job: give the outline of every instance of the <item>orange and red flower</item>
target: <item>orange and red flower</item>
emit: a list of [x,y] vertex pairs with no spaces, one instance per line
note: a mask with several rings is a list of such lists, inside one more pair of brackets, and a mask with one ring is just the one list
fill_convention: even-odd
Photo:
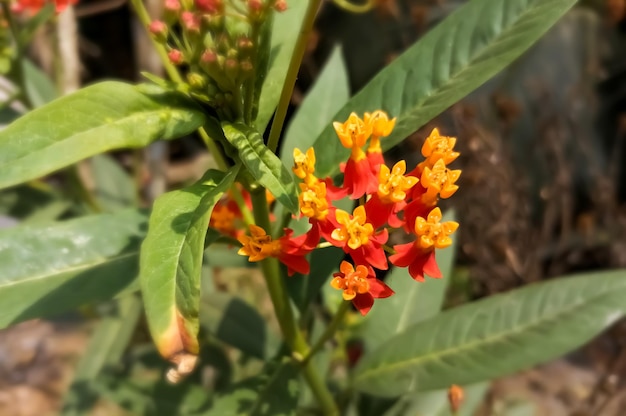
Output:
[[383,282],[375,277],[372,269],[362,265],[357,265],[356,268],[348,262],[342,261],[339,272],[333,274],[333,278],[330,283],[333,288],[343,291],[343,299],[352,302],[362,315],[366,315],[372,307],[375,298],[385,298],[390,296],[394,293],[392,289]]

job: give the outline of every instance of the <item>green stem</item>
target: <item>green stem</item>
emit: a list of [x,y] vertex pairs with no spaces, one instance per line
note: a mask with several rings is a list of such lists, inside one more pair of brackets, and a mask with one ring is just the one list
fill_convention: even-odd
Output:
[[229,169],[229,164],[226,159],[222,151],[219,147],[217,143],[209,136],[204,127],[200,127],[198,130],[199,135],[209,150],[211,154],[214,158],[217,165],[219,169],[225,172]]
[[307,361],[319,351],[323,348],[325,343],[333,337],[340,324],[344,321],[345,316],[350,309],[351,301],[343,301],[334,316],[332,320],[326,328],[324,332],[317,341],[311,349],[308,356],[304,359]]
[[148,27],[152,20],[143,4],[142,0],[131,0],[130,2],[138,17],[152,41],[157,52],[158,53],[166,71],[171,80],[177,83],[182,83],[183,79],[175,66],[169,60],[165,47],[155,39],[148,31]]
[[365,13],[373,9],[376,3],[374,0],[368,0],[364,3],[359,5],[360,4],[355,4],[347,0],[333,0],[334,3],[339,7],[349,12],[354,13],[360,14],[361,13]]
[[305,52],[309,36],[312,31],[313,25],[321,0],[309,0],[305,16],[289,65],[277,108],[270,131],[268,142],[268,146],[272,152],[276,152],[278,145],[279,138],[281,133],[297,77],[301,62]]
[[[279,263],[276,258],[270,257],[261,262],[261,267],[281,330],[282,334],[296,361],[301,362],[310,355],[310,349],[303,335],[299,329],[293,314],[285,283],[281,272]],[[310,362],[304,362],[302,367],[304,376],[326,415],[339,416],[335,402],[324,381],[318,375]],[[269,218],[269,210],[265,190],[262,186],[251,192],[254,217],[257,225],[263,228],[266,232],[271,233],[271,226]]]
[[26,87],[23,62],[24,60],[24,45],[19,45],[19,29],[13,17],[14,13],[10,10],[9,1],[1,1],[2,12],[8,23],[11,34],[15,42],[15,58],[13,59],[11,71],[15,82],[19,89],[18,98],[30,109],[34,108],[26,91]]
[[259,22],[252,22],[251,37],[254,43],[254,49],[252,52],[251,60],[252,64],[252,72],[244,84],[243,116],[244,122],[248,125],[252,125],[252,110],[254,103],[254,97],[257,68],[258,66],[258,51],[260,40],[260,27]]

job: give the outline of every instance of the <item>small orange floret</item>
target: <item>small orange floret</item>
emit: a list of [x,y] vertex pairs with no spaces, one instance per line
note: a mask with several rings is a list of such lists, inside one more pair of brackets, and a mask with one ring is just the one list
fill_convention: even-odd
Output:
[[371,131],[372,139],[377,139],[377,140],[381,137],[385,137],[390,135],[393,130],[395,126],[396,118],[390,120],[386,112],[381,110],[377,110],[372,113],[364,113],[364,123],[370,127]]
[[428,215],[427,219],[420,217],[416,217],[414,229],[416,236],[418,237],[416,242],[420,248],[426,250],[434,248],[441,249],[448,247],[452,244],[452,240],[449,236],[456,231],[459,225],[457,222],[449,221],[441,223],[442,215],[440,208],[436,206]]
[[280,241],[273,241],[271,236],[267,235],[266,231],[261,227],[251,224],[250,227],[251,236],[243,235],[237,238],[242,245],[237,254],[249,256],[249,262],[257,262],[272,256],[278,256],[282,249]]
[[237,217],[236,213],[229,209],[228,204],[218,204],[213,211],[211,215],[210,222],[210,227],[214,228],[220,232],[226,235],[232,235],[236,231],[235,224],[235,220]]
[[304,216],[321,221],[325,220],[329,211],[329,205],[326,196],[326,184],[321,181],[317,181],[310,184],[302,183],[299,185],[302,191],[299,196],[300,211]]
[[361,149],[365,144],[371,133],[371,126],[367,124],[353,112],[344,123],[334,122],[333,126],[339,139],[344,147],[352,150],[352,158],[357,161],[365,158],[365,153]]
[[355,250],[362,246],[367,244],[374,232],[373,224],[367,223],[366,212],[364,206],[360,206],[354,209],[353,216],[342,210],[338,209],[336,211],[336,221],[340,224],[340,228],[335,229],[331,235],[332,238],[347,245],[350,249]]
[[383,202],[388,203],[396,203],[406,200],[406,192],[418,183],[418,178],[411,176],[404,176],[406,169],[406,162],[402,160],[395,164],[391,170],[385,165],[380,165],[379,180],[378,195]]
[[356,270],[354,268],[351,264],[343,260],[340,266],[340,273],[335,273],[330,283],[333,288],[343,291],[343,299],[348,301],[354,299],[359,294],[364,294],[369,292],[370,286],[368,279],[368,270],[366,266],[361,265],[357,265]]
[[432,167],[438,160],[442,160],[446,165],[457,159],[460,153],[453,150],[456,143],[456,138],[453,137],[441,136],[437,128],[435,128],[431,133],[424,143],[421,150],[422,154],[426,159],[423,163],[423,165]]
[[425,167],[420,179],[421,185],[427,190],[423,197],[425,203],[432,202],[436,202],[437,194],[442,198],[447,198],[453,195],[459,187],[455,183],[461,175],[461,170],[451,170],[447,168],[443,159],[439,159],[432,168]]
[[315,170],[315,165],[316,159],[314,150],[311,146],[305,154],[296,147],[293,152],[294,162],[293,171],[296,176],[301,179],[305,180],[314,174]]

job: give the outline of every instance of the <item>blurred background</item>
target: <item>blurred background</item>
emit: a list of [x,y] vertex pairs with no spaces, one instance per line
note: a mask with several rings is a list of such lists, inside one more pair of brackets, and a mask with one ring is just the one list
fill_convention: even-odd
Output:
[[[506,70],[423,128],[385,156],[390,163],[401,158],[417,163],[423,139],[436,125],[444,135],[456,136],[461,157],[454,167],[463,169],[458,193],[443,206],[455,209],[460,223],[457,263],[447,298],[448,307],[551,277],[585,271],[626,267],[626,141],[626,0],[582,0],[543,39]],[[35,105],[87,84],[104,79],[142,80],[141,71],[162,74],[159,61],[144,30],[124,0],[81,0],[72,11],[61,15],[56,25],[48,24],[39,30],[28,53],[34,65],[29,76]],[[476,414],[480,415],[620,416],[626,414],[626,322],[621,322],[586,346],[564,358],[491,383]],[[464,1],[442,0],[378,0],[373,10],[363,14],[350,14],[329,2],[324,3],[306,54],[292,100],[292,111],[296,110],[335,47],[340,46],[348,69],[351,91],[356,92],[382,68]],[[94,326],[93,317],[101,316],[106,305],[90,306],[50,321],[31,321],[0,331],[0,415],[57,415]],[[80,164],[75,172],[106,209],[137,204],[146,206],[163,191],[198,178],[212,162],[199,139],[188,137],[172,142],[154,144],[144,152],[118,152]],[[46,182],[55,189],[55,196],[30,184],[0,192],[0,226],[51,219],[67,218],[91,212],[66,175],[58,174]],[[272,320],[271,304],[254,290],[263,281],[248,269],[237,269],[226,276],[212,276],[216,286],[237,287],[249,301],[260,307],[262,317]],[[149,346],[149,338],[141,322],[133,336],[131,356],[123,365],[129,368],[134,360],[156,369],[161,364]],[[113,393],[95,407],[94,415],[137,414],[127,402],[140,399]],[[0,122],[7,123],[23,110],[14,104],[0,112]],[[60,77],[54,44],[58,39],[64,64]],[[148,0],[151,9],[157,16],[162,0]],[[162,408],[148,414],[171,415]]]

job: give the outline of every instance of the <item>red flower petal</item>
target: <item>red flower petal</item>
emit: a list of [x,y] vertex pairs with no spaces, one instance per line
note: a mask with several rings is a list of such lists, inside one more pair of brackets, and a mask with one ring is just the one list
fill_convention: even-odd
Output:
[[374,298],[369,292],[364,294],[357,294],[355,298],[352,301],[353,305],[358,309],[360,313],[364,316],[370,311],[374,303]]

